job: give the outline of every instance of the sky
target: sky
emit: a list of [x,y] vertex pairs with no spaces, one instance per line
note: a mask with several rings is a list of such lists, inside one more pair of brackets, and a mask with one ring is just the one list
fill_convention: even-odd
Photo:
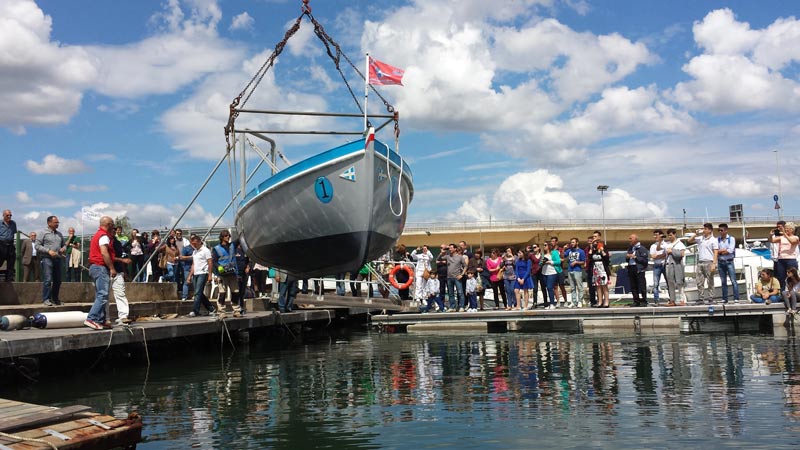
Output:
[[[800,141],[800,8],[792,1],[496,0],[310,0],[313,15],[360,69],[366,53],[405,70],[402,86],[381,86],[378,91],[401,112],[399,149],[414,172],[415,193],[407,222],[576,219],[631,219],[677,217],[727,216],[729,205],[743,204],[745,216],[777,217],[772,196],[779,193],[784,216],[800,215],[797,197]],[[139,229],[171,227],[225,151],[224,127],[231,104],[300,14],[301,0],[189,0],[106,2],[83,0],[0,0],[0,154],[4,168],[0,208],[11,209],[21,231],[43,230],[47,215],[59,215],[64,231],[68,226],[96,228],[82,219],[82,208],[117,217],[126,214]],[[259,109],[359,113],[358,108],[306,18],[273,67],[261,81],[247,105]],[[234,189],[225,163],[178,226],[209,226],[226,206]],[[360,120],[249,115],[236,125],[263,129],[363,131]],[[278,136],[278,147],[292,163],[349,141],[348,136]],[[361,101],[363,80],[343,61],[343,73]],[[372,94],[369,112],[385,113],[382,103]],[[383,131],[378,138],[394,147],[392,134]],[[609,185],[601,205],[597,185]],[[253,179],[261,181],[270,175],[265,167]],[[233,223],[231,212],[221,222]]]

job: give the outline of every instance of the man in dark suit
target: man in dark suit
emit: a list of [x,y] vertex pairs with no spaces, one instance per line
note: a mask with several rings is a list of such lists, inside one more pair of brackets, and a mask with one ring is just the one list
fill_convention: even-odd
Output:
[[40,261],[34,244],[36,237],[36,232],[30,232],[30,238],[23,241],[22,246],[23,282],[33,282],[40,281]]

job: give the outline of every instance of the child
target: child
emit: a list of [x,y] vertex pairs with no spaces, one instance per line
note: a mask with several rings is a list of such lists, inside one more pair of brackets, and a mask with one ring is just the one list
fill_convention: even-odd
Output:
[[466,297],[469,303],[469,308],[468,306],[467,312],[477,312],[477,280],[475,277],[475,273],[471,271],[467,272],[466,293]]
[[429,312],[434,308],[440,312],[445,312],[443,301],[439,294],[440,287],[436,272],[431,271],[429,279],[424,281],[424,292],[427,299],[427,305],[423,306],[420,306],[420,312],[425,313]]

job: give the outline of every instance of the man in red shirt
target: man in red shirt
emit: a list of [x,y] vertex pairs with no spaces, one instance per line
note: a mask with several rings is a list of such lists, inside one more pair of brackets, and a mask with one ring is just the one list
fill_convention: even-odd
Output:
[[112,241],[114,230],[114,220],[107,215],[100,218],[99,228],[91,240],[90,244],[89,261],[90,265],[89,272],[95,284],[96,292],[95,301],[83,325],[96,330],[101,330],[105,328],[111,328],[111,322],[106,323],[106,307],[109,295],[110,280],[116,276],[116,271],[113,264],[114,252]]

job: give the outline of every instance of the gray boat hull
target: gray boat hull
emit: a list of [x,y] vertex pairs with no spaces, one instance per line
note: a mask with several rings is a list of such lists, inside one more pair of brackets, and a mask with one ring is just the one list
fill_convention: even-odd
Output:
[[296,276],[303,278],[330,275],[357,270],[367,261],[378,258],[393,246],[404,229],[408,205],[413,197],[413,182],[411,172],[399,156],[384,145],[369,138],[351,143],[322,153],[290,167],[268,179],[246,197],[236,214],[236,228],[247,249],[249,257],[264,265],[283,269]]

